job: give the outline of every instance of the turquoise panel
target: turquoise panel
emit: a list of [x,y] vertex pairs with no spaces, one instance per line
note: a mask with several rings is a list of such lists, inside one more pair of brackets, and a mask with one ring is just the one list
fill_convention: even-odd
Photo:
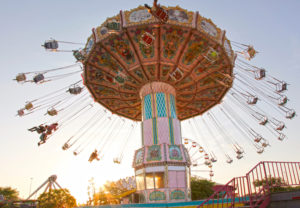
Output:
[[171,144],[175,144],[174,137],[173,122],[172,118],[169,118],[169,128],[170,142]]
[[151,99],[151,95],[149,94],[145,96],[144,99],[144,106],[145,116],[145,120],[153,118],[152,117],[152,110]]
[[153,144],[158,144],[158,141],[157,136],[158,138],[157,133],[157,122],[156,118],[153,118],[152,121],[153,135]]
[[[206,200],[200,200],[198,201],[181,202],[165,203],[158,203],[138,204],[126,204],[112,205],[86,206],[76,207],[79,208],[130,208],[134,207],[141,208],[150,208],[177,207],[193,207],[198,206],[204,202]],[[231,203],[232,199],[230,198],[225,198],[223,199],[217,199],[209,200],[209,201],[205,203],[206,207],[211,207],[211,205],[214,201],[215,206],[213,207],[221,207],[223,201],[224,206],[227,203]],[[245,196],[247,197],[237,197],[234,199],[235,203],[240,204],[244,202],[249,202],[249,196]],[[239,207],[241,206],[236,206]]]
[[160,117],[167,117],[166,108],[166,98],[164,93],[156,93],[156,100],[157,116]]
[[170,105],[171,117],[173,118],[177,118],[176,115],[176,114],[175,99],[173,95],[171,93],[170,96]]

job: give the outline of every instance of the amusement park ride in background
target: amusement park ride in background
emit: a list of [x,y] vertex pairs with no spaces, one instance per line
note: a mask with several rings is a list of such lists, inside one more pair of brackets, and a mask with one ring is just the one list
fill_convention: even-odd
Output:
[[[270,75],[268,71],[261,67],[254,66],[250,62],[258,53],[252,45],[238,43],[227,39],[224,31],[219,28],[209,19],[204,18],[197,12],[191,12],[179,7],[169,7],[159,6],[155,0],[152,8],[148,4],[129,11],[122,11],[117,15],[106,20],[101,26],[92,29],[92,34],[82,49],[66,50],[60,47],[67,44],[76,45],[82,44],[51,39],[46,41],[43,46],[49,52],[72,52],[77,63],[59,68],[20,73],[14,79],[19,83],[33,83],[38,85],[69,77],[77,77],[77,80],[63,88],[46,95],[28,101],[16,113],[21,117],[38,112],[50,117],[46,122],[30,129],[40,135],[39,145],[46,143],[58,131],[84,117],[87,121],[81,122],[83,126],[74,131],[61,147],[64,151],[72,149],[75,156],[89,148],[94,149],[88,161],[101,160],[116,138],[122,138],[118,155],[112,159],[114,163],[120,164],[122,160],[139,122],[144,123],[148,117],[154,119],[161,117],[177,118],[180,122],[186,119],[195,138],[183,138],[184,147],[189,154],[191,171],[197,174],[205,171],[213,178],[212,163],[223,162],[231,163],[244,157],[248,145],[260,155],[270,146],[270,141],[256,127],[260,125],[281,141],[286,139],[284,119],[291,119],[295,117],[295,111],[287,106],[288,98],[284,93],[287,89],[288,83]],[[148,84],[154,84],[160,82],[174,89],[174,96],[164,100],[156,94],[155,102],[161,107],[151,111],[152,102],[141,96],[141,89]],[[248,119],[255,121],[257,126],[249,125]],[[213,140],[216,145],[212,147],[206,140]],[[142,132],[146,138],[148,132]]]

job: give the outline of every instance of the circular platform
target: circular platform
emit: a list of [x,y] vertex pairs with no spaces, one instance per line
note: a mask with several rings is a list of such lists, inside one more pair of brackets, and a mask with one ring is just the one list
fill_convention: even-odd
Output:
[[[108,19],[98,28],[93,29],[93,34],[89,39],[84,50],[85,58],[83,62],[84,68],[84,82],[95,100],[115,114],[137,121],[142,121],[140,90],[145,84],[156,81],[164,82],[174,87],[176,91],[176,106],[178,119],[183,120],[203,113],[220,102],[232,84],[232,72],[235,58],[229,42],[225,36],[225,32],[220,29],[210,20],[202,17],[196,12],[191,12],[178,7],[163,7],[169,13],[169,19],[166,23],[162,23],[150,14],[145,7],[141,6],[130,11],[121,11],[119,15]],[[143,43],[142,39],[146,33],[153,37],[153,41],[148,47]]]

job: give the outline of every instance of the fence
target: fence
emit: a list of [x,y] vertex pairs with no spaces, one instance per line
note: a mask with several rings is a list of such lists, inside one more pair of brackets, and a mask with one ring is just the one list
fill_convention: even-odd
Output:
[[200,204],[197,208],[210,207],[236,207],[237,204],[242,204],[249,207],[254,208],[258,207],[263,208],[267,207],[270,201],[270,193],[275,192],[282,191],[286,191],[287,187],[292,188],[296,186],[300,186],[300,162],[282,162],[264,161],[259,163],[253,168],[244,176],[240,177],[236,177],[231,180],[225,185],[220,187],[207,199]]

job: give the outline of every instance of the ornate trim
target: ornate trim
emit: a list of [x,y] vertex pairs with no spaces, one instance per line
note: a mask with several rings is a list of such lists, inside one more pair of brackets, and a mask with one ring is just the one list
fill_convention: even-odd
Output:
[[142,98],[148,94],[153,93],[161,92],[174,95],[175,97],[176,93],[175,88],[169,84],[162,82],[151,82],[146,84],[141,88],[139,93],[141,98]]

